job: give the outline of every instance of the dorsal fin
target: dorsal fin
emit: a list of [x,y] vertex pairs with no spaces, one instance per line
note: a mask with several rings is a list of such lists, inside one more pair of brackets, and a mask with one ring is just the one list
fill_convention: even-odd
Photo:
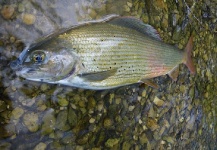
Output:
[[125,27],[132,29],[133,29],[139,32],[147,35],[161,41],[161,39],[156,29],[155,29],[150,25],[144,23],[140,20],[132,17],[115,17],[115,18],[108,21],[108,23],[120,26]]

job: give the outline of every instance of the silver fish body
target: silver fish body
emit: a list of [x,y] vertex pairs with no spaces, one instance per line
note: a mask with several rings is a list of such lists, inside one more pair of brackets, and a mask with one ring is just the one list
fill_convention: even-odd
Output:
[[[64,33],[50,39],[44,43],[33,48],[26,55],[25,60],[23,60],[22,68],[17,74],[30,80],[62,84],[83,88],[92,89],[107,89],[140,82],[143,82],[143,79],[147,79],[167,74],[169,72],[180,63],[185,63],[187,59],[184,51],[180,50],[175,47],[165,43],[160,40],[155,30],[151,26],[146,25],[135,19],[129,18],[122,18],[120,19],[115,19],[109,22],[95,23],[82,25],[71,29]],[[31,61],[41,55],[38,53],[43,53],[45,59],[40,62]]]

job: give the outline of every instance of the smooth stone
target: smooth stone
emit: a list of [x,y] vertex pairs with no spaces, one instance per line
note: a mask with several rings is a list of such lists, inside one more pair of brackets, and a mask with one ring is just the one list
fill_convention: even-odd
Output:
[[41,130],[43,135],[45,135],[50,134],[53,130],[54,132],[56,119],[55,117],[55,114],[53,109],[49,109],[45,114],[42,119],[42,128]]
[[47,146],[45,143],[41,142],[38,144],[37,144],[33,150],[45,150]]
[[111,148],[118,144],[120,140],[121,139],[115,138],[113,139],[108,139],[105,144],[106,147]]
[[26,13],[22,15],[22,19],[23,23],[25,23],[27,25],[31,25],[35,23],[36,19],[36,17],[32,14],[31,14]]
[[12,112],[12,116],[10,116],[14,119],[18,119],[23,115],[24,111],[22,108],[18,107],[16,107]]
[[25,125],[28,129],[30,132],[36,132],[37,131],[39,127],[38,122],[38,114],[37,114],[33,112],[29,112],[29,113],[24,114],[23,119],[23,121]]
[[15,9],[12,5],[4,5],[1,11],[1,14],[4,19],[11,19],[12,15],[13,16]]

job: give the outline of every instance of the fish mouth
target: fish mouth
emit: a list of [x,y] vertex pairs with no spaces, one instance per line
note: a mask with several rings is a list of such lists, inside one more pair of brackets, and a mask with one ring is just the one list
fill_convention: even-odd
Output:
[[21,66],[21,61],[18,59],[13,61],[10,63],[10,68],[13,70],[20,70]]

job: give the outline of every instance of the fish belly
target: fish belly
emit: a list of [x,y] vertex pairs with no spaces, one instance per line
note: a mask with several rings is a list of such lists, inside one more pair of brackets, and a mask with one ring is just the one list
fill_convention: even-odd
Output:
[[87,25],[74,29],[63,35],[60,35],[59,38],[72,42],[72,49],[77,53],[85,67],[87,72],[98,72],[110,70],[117,69],[116,73],[104,80],[95,82],[89,82],[90,86],[107,87],[112,87],[130,84],[139,82],[142,79],[146,79],[155,77],[166,74],[176,66],[182,62],[183,56],[183,52],[175,47],[167,44],[131,29],[110,24],[106,23],[101,24]]

